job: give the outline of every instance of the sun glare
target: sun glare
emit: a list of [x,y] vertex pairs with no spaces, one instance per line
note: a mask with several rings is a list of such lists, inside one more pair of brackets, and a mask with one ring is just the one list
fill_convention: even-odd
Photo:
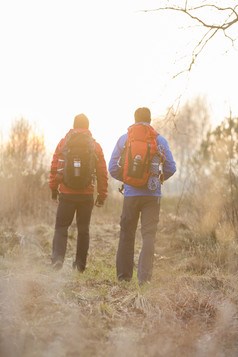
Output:
[[[227,113],[230,108],[235,116],[238,112],[235,87],[238,79],[236,68],[238,53],[231,49],[230,53],[222,55],[228,47],[227,40],[222,36],[213,41],[209,50],[200,56],[189,77],[185,73],[172,80],[172,76],[185,69],[189,60],[188,54],[194,43],[198,29],[185,30],[184,18],[170,13],[145,13],[139,10],[149,8],[146,1],[121,2],[116,5],[110,1],[94,2],[92,7],[89,3],[72,1],[67,5],[53,1],[48,4],[45,12],[45,2],[36,4],[32,2],[15,2],[16,7],[13,13],[10,3],[4,4],[1,14],[0,30],[7,35],[0,43],[2,53],[0,70],[1,74],[0,94],[2,105],[0,111],[1,128],[5,133],[14,118],[22,116],[32,122],[36,122],[44,133],[47,145],[52,149],[71,126],[75,115],[82,112],[88,116],[93,134],[105,146],[105,153],[108,158],[117,138],[124,133],[133,120],[133,112],[140,106],[148,106],[156,116],[165,115],[167,109],[181,93],[185,99],[201,94],[206,95],[213,108],[215,122],[219,122]],[[150,8],[156,7],[156,2],[150,2]]]

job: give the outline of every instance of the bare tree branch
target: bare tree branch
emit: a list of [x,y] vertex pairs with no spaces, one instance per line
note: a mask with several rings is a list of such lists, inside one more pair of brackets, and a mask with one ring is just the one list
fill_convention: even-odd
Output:
[[[202,26],[210,28],[215,28],[219,29],[224,30],[228,28],[237,22],[238,22],[238,15],[236,11],[235,10],[238,6],[237,4],[234,9],[232,8],[220,8],[214,5],[203,5],[193,8],[191,8],[187,9],[187,3],[186,1],[185,8],[175,7],[168,7],[170,6],[155,9],[147,10],[141,10],[144,12],[154,12],[166,10],[177,11],[181,12],[187,15],[194,20],[198,21]],[[191,11],[195,11],[206,7],[211,7],[215,8],[220,11],[224,11],[231,10],[233,14],[230,14],[228,18],[230,18],[234,13],[236,17],[233,20],[229,22],[225,21],[223,25],[219,25],[211,24],[207,23],[200,18],[196,16],[192,15]]]
[[[199,38],[197,39],[190,53],[190,57],[187,65],[184,66],[187,67],[171,77],[174,79],[183,74],[188,74],[188,77],[198,57],[204,49],[217,34],[222,32],[223,36],[229,40],[233,47],[237,38],[232,38],[232,35],[229,35],[229,31],[231,27],[238,23],[238,3],[236,0],[236,5],[232,6],[225,6],[221,7],[214,4],[208,4],[201,0],[200,5],[195,6],[191,6],[192,0],[176,1],[180,5],[172,4],[172,0],[166,0],[167,5],[154,9],[141,10],[140,12],[167,12],[171,11],[186,15],[193,23],[193,27],[199,27],[204,30],[205,28],[205,34],[203,30]],[[166,117],[166,120],[171,120],[174,124],[175,130],[178,130],[176,123],[176,118],[179,110],[180,104],[183,94],[181,93],[174,101],[174,102],[168,109]],[[209,20],[205,17],[209,16]],[[191,27],[190,23],[187,27]],[[211,14],[214,17],[210,17]],[[215,20],[210,20],[211,18]]]
[[226,33],[224,29],[224,36],[229,39],[232,43],[232,46],[234,46],[235,40],[226,34]]
[[219,11],[229,11],[233,12],[233,14],[237,17],[238,17],[238,13],[235,11],[238,6],[237,4],[234,8],[231,7],[221,8],[213,4],[204,4],[206,5],[201,5],[197,7],[192,8],[189,10],[195,10],[207,7],[214,8],[218,10]]
[[185,11],[187,8],[187,1],[189,0],[186,0],[185,3]]
[[[230,7],[220,7],[213,4],[205,4],[194,7],[188,8],[188,0],[186,0],[184,6],[185,7],[167,6],[155,9],[147,10],[141,10],[144,12],[171,11],[175,11],[183,13],[200,24],[203,27],[208,28],[208,30],[205,34],[200,40],[194,48],[192,52],[192,59],[187,69],[181,71],[172,77],[174,78],[185,72],[190,72],[198,56],[202,51],[209,41],[221,30],[226,38],[227,38],[232,42],[232,46],[234,45],[235,39],[231,38],[226,32],[226,30],[236,23],[238,23],[238,14],[236,10],[238,7],[238,5],[234,6],[234,8]],[[200,17],[199,17],[193,13],[205,8],[214,9],[221,13],[230,11],[225,20],[221,24],[209,23],[205,21]]]

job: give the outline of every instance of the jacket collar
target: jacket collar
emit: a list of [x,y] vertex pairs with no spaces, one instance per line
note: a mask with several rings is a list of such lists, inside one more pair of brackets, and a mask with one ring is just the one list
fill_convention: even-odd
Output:
[[76,129],[73,128],[71,129],[67,132],[66,137],[69,133],[78,132],[86,132],[90,134],[92,137],[92,135],[89,129],[85,129],[75,128]]

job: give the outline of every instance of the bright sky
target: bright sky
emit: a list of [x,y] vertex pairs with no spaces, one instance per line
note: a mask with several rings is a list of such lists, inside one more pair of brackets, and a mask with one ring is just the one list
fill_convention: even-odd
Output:
[[89,118],[91,130],[95,139],[102,145],[107,161],[118,137],[124,133],[133,120],[134,111],[141,106],[149,106],[154,117],[166,114],[166,110],[180,93],[184,91],[184,99],[200,94],[205,94],[212,106],[215,120],[219,122],[232,109],[234,115],[238,115],[237,85],[238,81],[238,51],[232,47],[230,41],[220,33],[199,56],[187,83],[187,75],[183,75],[174,80],[171,79],[173,75],[187,67],[190,60],[185,54],[189,55],[200,32],[198,28],[184,28],[192,24],[183,14],[167,12],[139,12],[138,10],[158,7],[158,1],[138,0],[40,0],[0,0],[0,120],[3,134],[9,128],[12,120],[23,116],[32,123],[36,122],[38,128],[44,133],[46,143],[51,150],[72,126],[74,115],[84,112]]

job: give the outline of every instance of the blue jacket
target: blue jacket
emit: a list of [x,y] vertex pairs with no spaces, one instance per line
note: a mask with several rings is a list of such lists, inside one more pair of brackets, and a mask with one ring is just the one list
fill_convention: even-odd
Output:
[[[111,158],[109,162],[109,172],[113,178],[117,179],[117,180],[121,181],[120,174],[119,176],[120,169],[118,165],[118,161],[120,157],[127,139],[128,134],[123,134],[119,139],[112,153]],[[176,171],[176,165],[175,163],[167,142],[165,138],[158,134],[157,139],[157,145],[163,145],[166,159],[164,166],[164,180],[166,180],[173,175]],[[124,184],[125,189],[124,194],[125,197],[134,196],[157,196],[161,197],[161,184],[158,189],[154,191],[149,190],[147,187],[135,187],[128,185]]]

